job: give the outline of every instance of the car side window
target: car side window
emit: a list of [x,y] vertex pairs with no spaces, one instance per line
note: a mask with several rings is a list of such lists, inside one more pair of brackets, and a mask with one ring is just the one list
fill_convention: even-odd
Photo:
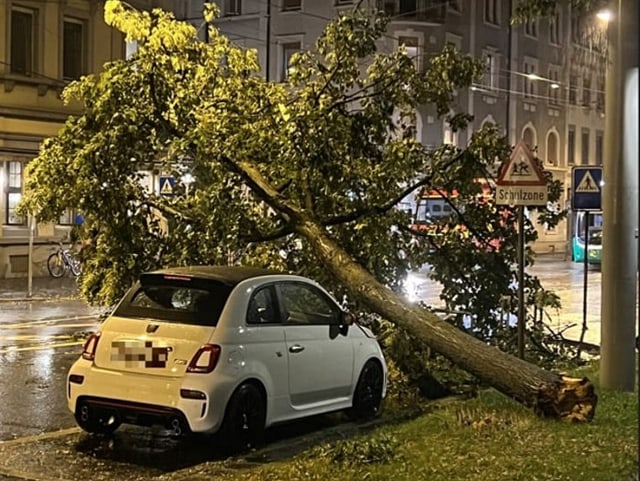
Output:
[[325,294],[316,288],[308,284],[291,282],[293,283],[283,283],[279,285],[283,307],[286,314],[286,322],[293,324],[306,324],[323,325],[338,324],[340,321],[340,309]]
[[280,323],[280,319],[276,305],[273,287],[269,286],[255,292],[250,301],[247,314],[247,324],[273,324]]

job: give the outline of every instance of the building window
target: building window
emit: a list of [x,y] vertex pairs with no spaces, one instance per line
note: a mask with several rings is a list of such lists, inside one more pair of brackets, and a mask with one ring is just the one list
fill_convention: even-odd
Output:
[[457,146],[458,142],[458,132],[453,130],[450,125],[446,122],[444,122],[443,135],[443,144]]
[[288,42],[281,44],[282,59],[281,78],[282,81],[286,81],[289,76],[291,59],[294,54],[301,51],[301,43],[299,40],[294,42]]
[[603,147],[604,133],[601,131],[596,131],[595,138],[595,157],[596,165],[601,166],[603,165]]
[[12,73],[27,75],[31,75],[34,69],[35,47],[35,41],[34,37],[35,31],[35,12],[23,9],[13,9],[11,12],[11,50],[10,69]]
[[500,21],[499,0],[484,0],[484,22],[494,25],[499,25]]
[[569,124],[567,139],[567,161],[568,165],[575,165],[575,145],[576,141],[575,134],[575,126]]
[[300,10],[301,8],[301,0],[283,0],[282,3],[282,10],[286,11],[293,10]]
[[537,20],[527,20],[525,23],[524,27],[525,35],[529,36],[530,37],[537,38],[538,34],[538,24]]
[[596,96],[596,108],[598,112],[604,112],[605,108],[605,80],[604,75],[598,75],[597,89]]
[[488,89],[493,90],[498,89],[499,75],[499,60],[497,52],[493,51],[487,51],[484,55],[485,69],[485,73],[483,77],[482,85]]
[[79,79],[85,73],[84,68],[85,63],[84,30],[84,26],[82,22],[74,19],[65,19],[63,23],[63,79],[68,80]]
[[547,139],[547,162],[551,165],[558,166],[558,135],[554,132],[549,132]]
[[586,72],[583,78],[583,93],[582,98],[584,107],[591,107],[591,75]]
[[581,165],[589,165],[589,151],[590,133],[589,129],[583,128],[582,131],[581,154]]
[[579,16],[574,14],[571,19],[571,38],[573,43],[577,44],[581,44],[583,38],[581,33],[583,22],[582,18]]
[[6,209],[6,224],[11,225],[23,225],[25,220],[15,212],[22,196],[22,163],[17,161],[10,161],[6,163],[7,173],[7,186]]
[[554,45],[561,45],[561,20],[560,13],[558,10],[549,20],[549,42]]
[[225,7],[224,14],[227,16],[232,16],[241,15],[242,10],[241,5],[241,0],[225,0]]
[[569,105],[577,105],[577,86],[578,78],[576,74],[572,71],[569,78],[569,93],[568,91],[569,99]]
[[404,36],[400,36],[398,39],[398,44],[404,46],[408,57],[411,59],[414,64],[417,71],[421,70],[420,69],[420,60],[419,39],[416,37]]
[[523,66],[524,73],[525,75],[523,79],[524,81],[524,86],[523,90],[525,98],[531,98],[535,97],[537,93],[536,80],[535,76],[537,68],[537,62],[532,60],[525,60]]
[[536,133],[533,128],[527,126],[523,131],[522,135],[522,139],[532,152],[537,153]]
[[548,101],[549,105],[558,106],[559,104],[559,93],[560,89],[559,80],[559,71],[555,68],[551,68],[548,73],[550,81],[548,85]]

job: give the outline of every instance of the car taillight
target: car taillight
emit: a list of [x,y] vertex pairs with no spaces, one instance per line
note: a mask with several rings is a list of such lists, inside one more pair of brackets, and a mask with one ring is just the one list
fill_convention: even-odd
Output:
[[85,343],[83,348],[82,357],[83,359],[93,361],[95,358],[95,354],[100,336],[100,333],[92,333],[89,337]]
[[205,344],[199,348],[189,364],[187,368],[187,372],[198,373],[211,373],[215,368],[219,359],[221,348],[220,346],[211,344]]

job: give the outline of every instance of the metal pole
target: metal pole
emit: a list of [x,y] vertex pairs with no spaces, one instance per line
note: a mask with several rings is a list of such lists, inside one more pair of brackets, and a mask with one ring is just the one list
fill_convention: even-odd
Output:
[[28,222],[29,235],[28,254],[28,276],[27,297],[31,298],[33,294],[32,290],[33,278],[33,254],[34,232],[35,227],[34,222],[34,216],[29,213]]
[[[633,230],[637,227],[638,209],[638,169],[637,104],[631,106],[633,95],[637,96],[638,44],[638,0],[616,0],[614,16],[608,27],[609,49],[609,60],[606,82],[605,108],[606,112],[603,201],[602,289],[601,320],[601,366],[600,379],[602,388],[633,391],[635,382],[635,348],[633,340],[636,335],[636,277],[637,253]],[[633,81],[635,72],[635,86]]]
[[587,308],[588,276],[588,259],[589,237],[589,229],[590,215],[589,211],[585,211],[585,225],[584,229],[585,241],[583,264],[584,273],[583,290],[583,320],[581,333],[576,356],[579,359],[585,334],[588,327],[587,320]]
[[518,206],[518,210],[517,214],[518,220],[518,301],[518,316],[517,333],[518,355],[522,360],[524,358],[525,321],[526,323],[525,314],[524,285],[525,242],[524,235],[524,206]]

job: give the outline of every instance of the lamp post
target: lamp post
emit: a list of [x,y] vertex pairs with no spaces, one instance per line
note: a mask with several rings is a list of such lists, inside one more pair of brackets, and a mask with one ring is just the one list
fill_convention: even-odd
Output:
[[636,306],[637,248],[634,232],[638,227],[638,105],[637,101],[638,83],[638,0],[615,0],[611,10],[613,17],[607,28],[609,57],[605,88],[606,92],[603,179],[603,223],[601,329],[601,387],[633,392],[635,380],[635,364]]

